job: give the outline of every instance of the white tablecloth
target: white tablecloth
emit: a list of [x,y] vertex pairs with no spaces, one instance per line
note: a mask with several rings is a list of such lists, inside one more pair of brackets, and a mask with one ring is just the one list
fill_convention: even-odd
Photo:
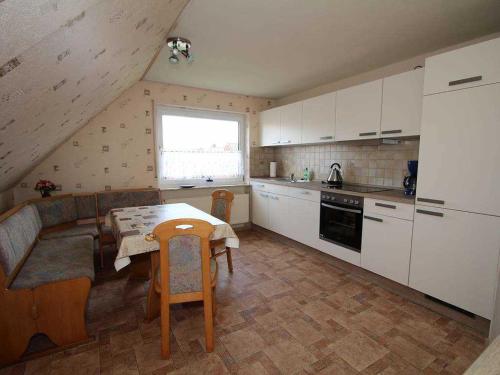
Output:
[[184,203],[151,206],[135,207],[116,209],[112,209],[105,218],[105,225],[111,227],[117,240],[118,252],[115,262],[115,268],[117,271],[131,263],[130,256],[159,250],[159,243],[156,241],[146,241],[145,236],[153,231],[158,224],[170,220],[182,218],[188,218],[204,220],[214,225],[215,229],[211,240],[225,239],[226,246],[233,248],[239,248],[239,240],[234,231],[230,225],[196,208]]

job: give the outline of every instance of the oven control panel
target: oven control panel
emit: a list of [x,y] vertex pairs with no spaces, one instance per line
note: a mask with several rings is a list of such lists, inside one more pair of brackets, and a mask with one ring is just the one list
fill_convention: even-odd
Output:
[[325,192],[321,192],[321,198],[322,202],[327,203],[329,202],[332,203],[340,204],[348,206],[359,207],[363,207],[363,197],[344,194]]

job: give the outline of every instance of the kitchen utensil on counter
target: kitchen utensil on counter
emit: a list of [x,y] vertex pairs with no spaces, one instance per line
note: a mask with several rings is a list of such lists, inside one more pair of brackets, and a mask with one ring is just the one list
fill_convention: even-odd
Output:
[[333,163],[331,166],[331,170],[328,178],[327,181],[328,184],[334,186],[342,186],[343,180],[342,174],[341,167],[339,163]]

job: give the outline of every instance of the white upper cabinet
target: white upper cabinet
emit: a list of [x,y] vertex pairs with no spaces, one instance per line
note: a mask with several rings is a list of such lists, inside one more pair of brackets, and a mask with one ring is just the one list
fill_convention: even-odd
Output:
[[335,101],[336,93],[329,93],[303,101],[302,132],[302,143],[308,143],[331,142],[335,140]]
[[280,140],[281,114],[281,110],[279,107],[267,110],[260,113],[260,146],[266,146],[279,145]]
[[424,68],[415,70],[388,77],[383,79],[382,114],[380,136],[386,138],[391,137],[414,136],[420,134],[423,92]]
[[498,144],[500,137],[500,83],[428,96],[424,96],[417,190],[417,203],[419,204],[493,215],[500,215],[500,176],[498,167],[500,159],[500,148]]
[[425,95],[447,91],[455,90],[493,83],[500,82],[500,38],[495,39],[473,45],[431,57],[426,59],[424,91]]
[[380,138],[380,133],[381,108],[382,98],[382,79],[341,90],[337,92],[336,103],[336,141]]
[[280,144],[286,145],[287,144],[297,144],[301,143],[302,123],[302,114],[303,108],[302,102],[294,103],[280,107],[281,111],[281,116],[280,127],[281,131],[280,136]]

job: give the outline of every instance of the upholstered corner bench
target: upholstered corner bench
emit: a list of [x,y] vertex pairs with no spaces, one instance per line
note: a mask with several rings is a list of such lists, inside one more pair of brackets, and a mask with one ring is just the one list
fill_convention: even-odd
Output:
[[[43,236],[44,227],[51,228],[61,224],[60,220],[75,219],[74,214],[46,207],[42,204],[22,204],[12,209],[0,217],[0,365],[7,364],[19,359],[26,349],[32,336],[37,333],[45,333],[56,345],[63,346],[88,339],[85,323],[85,311],[91,284],[94,278],[94,232],[88,233],[89,228],[76,230],[74,225],[67,225],[65,236],[55,236],[56,230],[44,231],[52,236]],[[48,211],[55,214],[50,216]]]

